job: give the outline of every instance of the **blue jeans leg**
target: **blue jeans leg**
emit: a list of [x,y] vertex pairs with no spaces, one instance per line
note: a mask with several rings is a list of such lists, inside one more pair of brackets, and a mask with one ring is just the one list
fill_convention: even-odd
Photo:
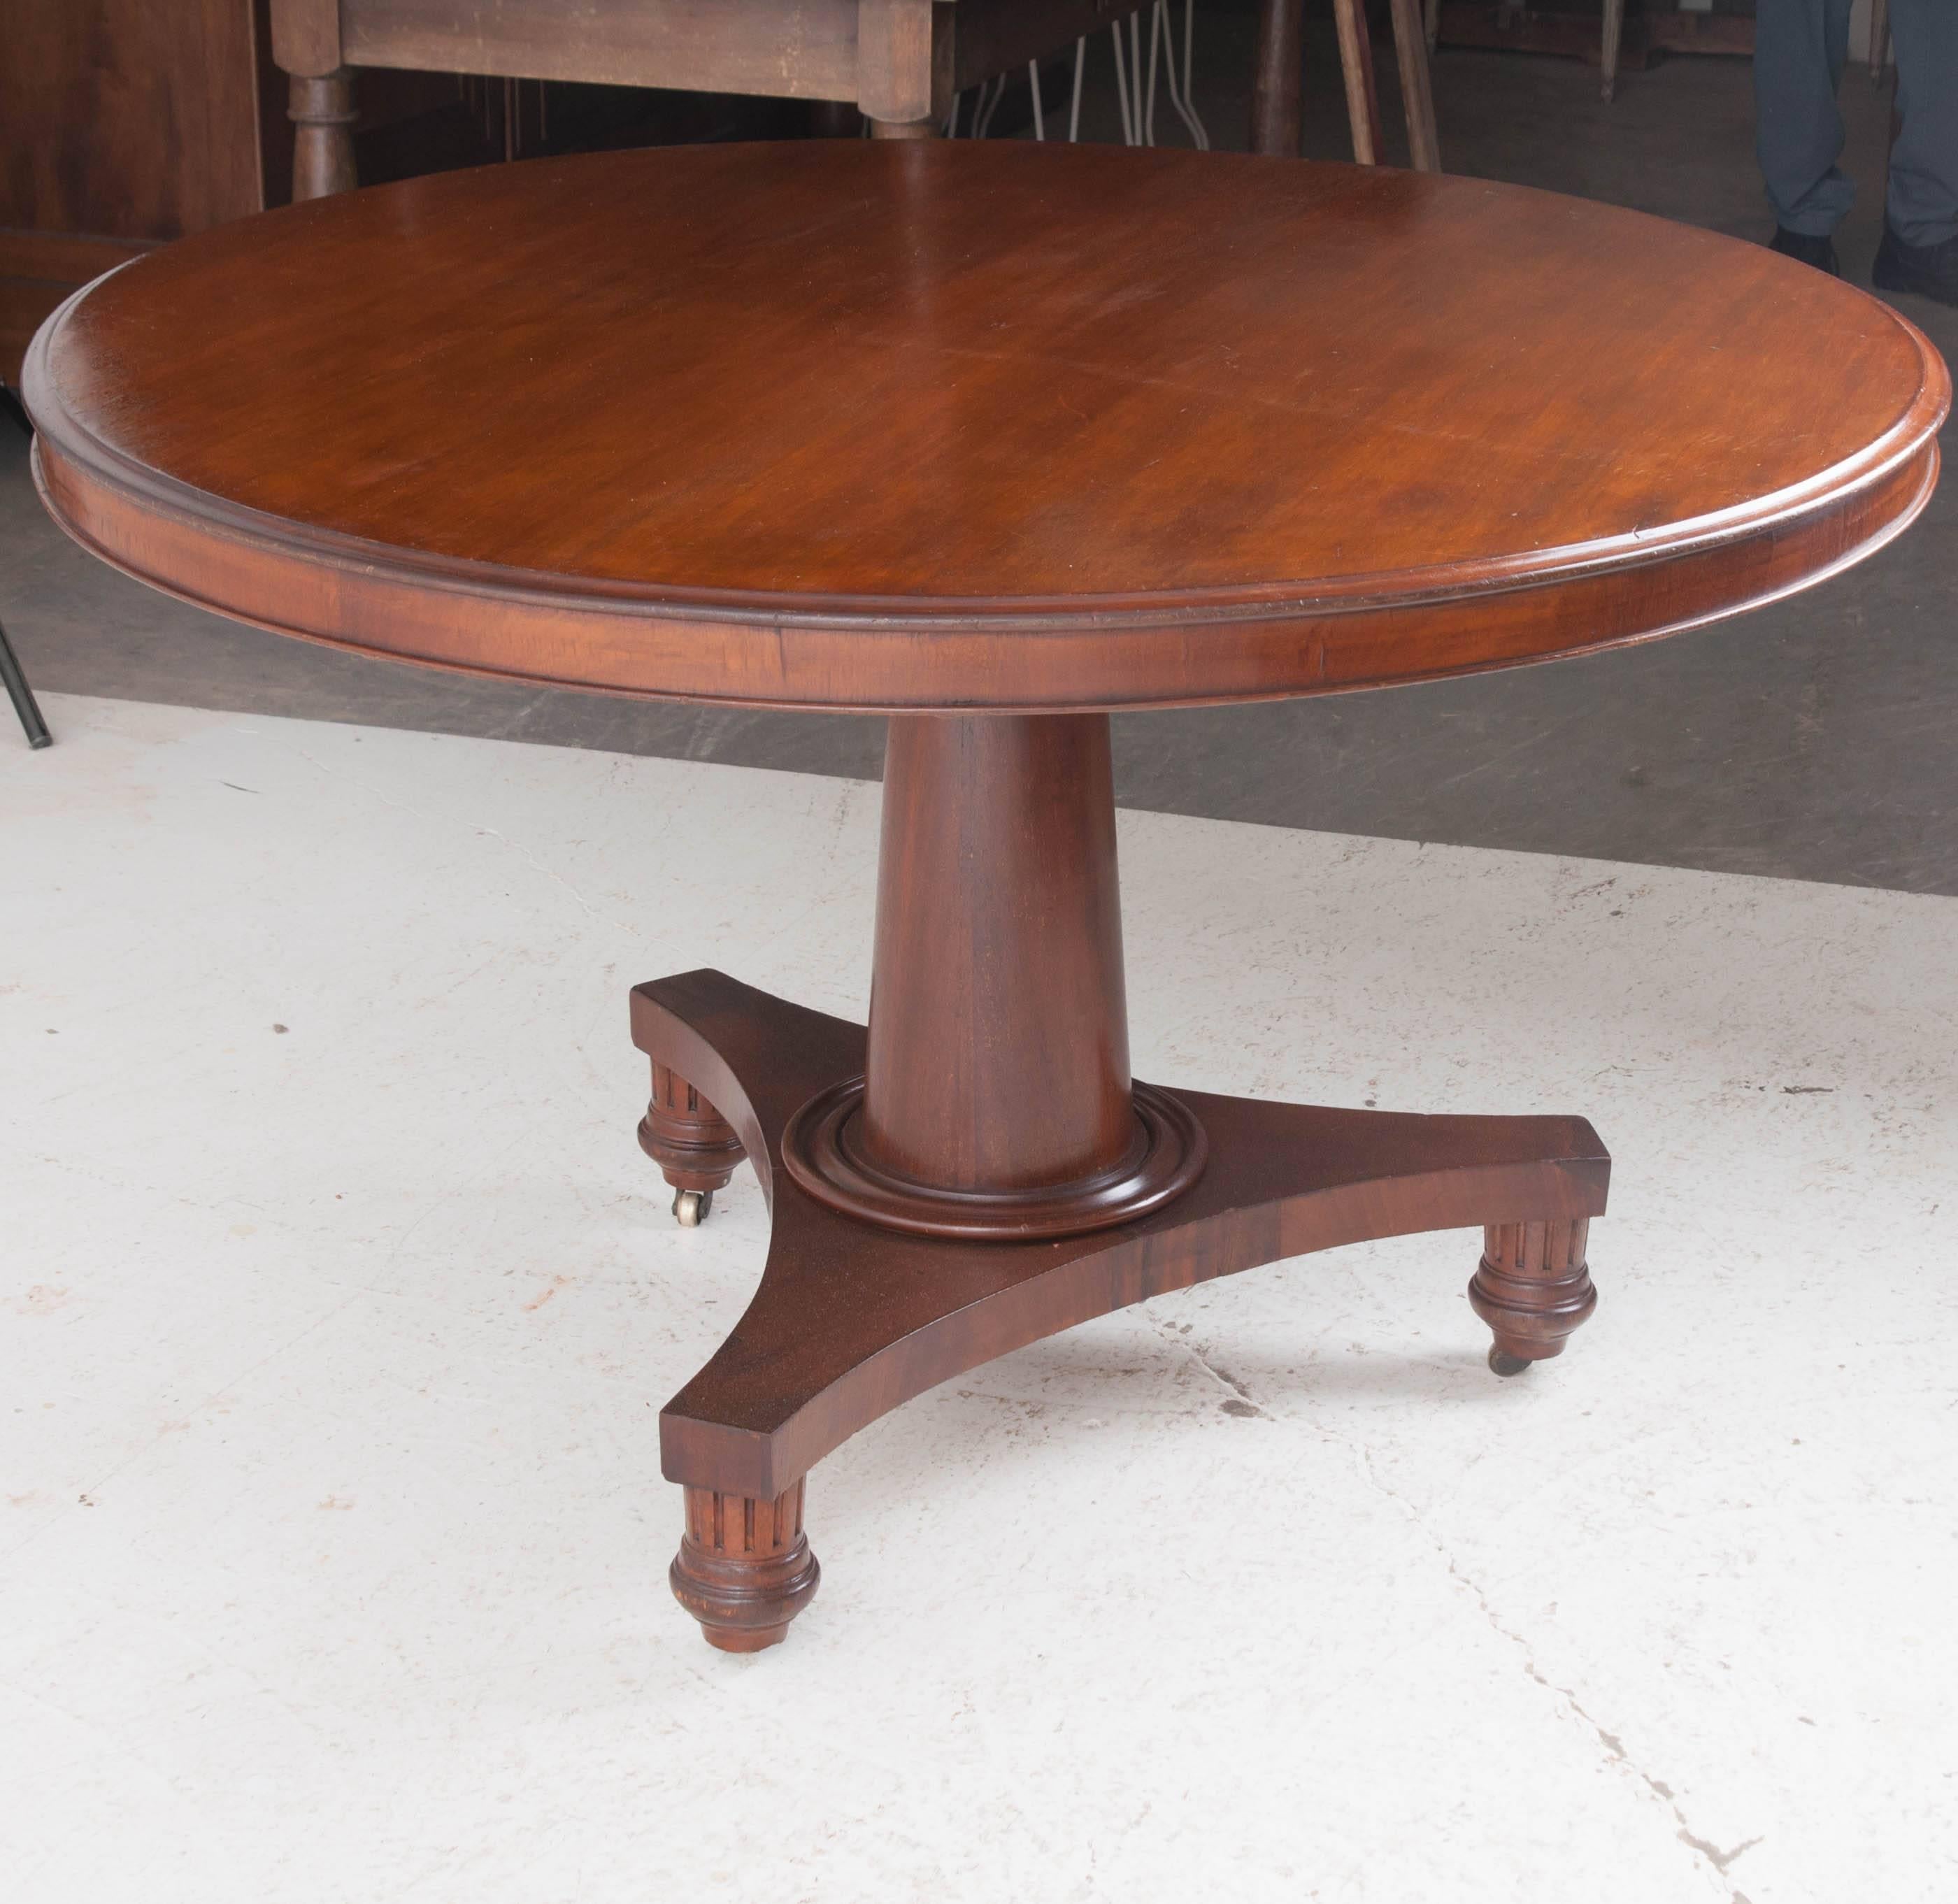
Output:
[[1908,245],[1931,246],[1958,236],[1958,0],[1890,0],[1890,15],[1898,72],[1897,102],[1903,126],[1891,154],[1886,209],[1889,223]]
[[[1758,0],[1754,65],[1758,159],[1778,225],[1811,237],[1829,236],[1853,202],[1855,186],[1838,164],[1846,135],[1836,97],[1846,60],[1852,0]],[[1954,0],[1918,0],[1921,8],[1951,8]],[[1892,0],[1893,20],[1902,0]]]

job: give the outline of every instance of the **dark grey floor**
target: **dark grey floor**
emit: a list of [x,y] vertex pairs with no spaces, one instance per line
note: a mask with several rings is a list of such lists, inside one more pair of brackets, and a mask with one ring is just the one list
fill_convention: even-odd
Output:
[[[1958,894],[1958,781],[1950,738],[1958,724],[1958,498],[1947,488],[1912,533],[1867,565],[1802,597],[1722,626],[1617,654],[1455,683],[1257,708],[1130,716],[1118,722],[1119,797],[1129,806],[1261,822]],[[41,689],[870,777],[880,769],[881,724],[873,720],[661,707],[433,674],[313,648],[217,621],[131,584],[71,549],[40,515],[17,439],[0,431],[0,615]],[[1683,58],[1624,81],[1614,105],[1602,104],[1593,71],[1565,61],[1443,50],[1435,68],[1443,154],[1448,169],[1583,194],[1754,238],[1770,230],[1752,164],[1750,75],[1740,62]],[[1887,101],[1854,68],[1843,90],[1851,126],[1846,163],[1867,189],[1840,246],[1851,275],[1864,278],[1877,241]],[[1228,11],[1201,21],[1197,98],[1218,144],[1242,144],[1250,20]],[[1309,141],[1315,156],[1345,156],[1335,55],[1323,31],[1309,45]],[[1950,353],[1958,345],[1958,313],[1910,299],[1903,306]],[[1087,129],[1116,135],[1105,40],[1089,68],[1100,87]]]

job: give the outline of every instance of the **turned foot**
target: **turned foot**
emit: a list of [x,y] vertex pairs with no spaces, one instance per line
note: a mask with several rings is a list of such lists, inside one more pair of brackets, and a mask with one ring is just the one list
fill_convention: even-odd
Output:
[[324,74],[290,74],[289,117],[295,125],[293,197],[296,203],[352,190],[358,183],[352,131],[359,116],[353,103],[352,73],[341,67]]
[[1568,1337],[1591,1315],[1598,1299],[1586,1262],[1588,1218],[1487,1226],[1484,1255],[1468,1291],[1472,1305],[1494,1333],[1488,1364],[1498,1376],[1522,1373],[1530,1363],[1560,1354]]
[[682,1227],[697,1227],[710,1212],[714,1193],[726,1186],[746,1154],[737,1136],[713,1105],[678,1075],[656,1060],[651,1065],[652,1089],[648,1110],[637,1130],[641,1148],[660,1165],[666,1180],[675,1190],[673,1212]]
[[804,1481],[800,1479],[774,1500],[762,1500],[692,1486],[685,1488],[686,1528],[669,1577],[676,1598],[699,1621],[708,1643],[728,1652],[756,1652],[781,1641],[792,1620],[816,1592],[821,1573],[802,1528]]

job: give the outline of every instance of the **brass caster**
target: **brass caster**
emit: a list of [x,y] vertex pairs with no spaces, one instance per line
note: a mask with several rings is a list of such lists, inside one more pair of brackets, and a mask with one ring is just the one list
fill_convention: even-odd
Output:
[[1512,1354],[1493,1345],[1488,1354],[1488,1364],[1492,1372],[1500,1377],[1510,1378],[1526,1373],[1533,1365],[1532,1359]]
[[673,1214],[682,1228],[697,1228],[705,1221],[712,1209],[713,1191],[679,1190],[676,1193],[672,1207]]

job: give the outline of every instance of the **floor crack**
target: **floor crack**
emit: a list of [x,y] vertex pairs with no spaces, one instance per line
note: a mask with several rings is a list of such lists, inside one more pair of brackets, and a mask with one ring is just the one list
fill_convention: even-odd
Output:
[[1473,1599],[1489,1628],[1516,1650],[1529,1678],[1559,1700],[1591,1731],[1609,1758],[1638,1781],[1666,1808],[1674,1822],[1676,1837],[1702,1858],[1725,1888],[1730,1904],[1750,1904],[1750,1900],[1728,1878],[1728,1868],[1745,1852],[1763,1841],[1758,1836],[1724,1852],[1693,1832],[1670,1786],[1645,1770],[1630,1754],[1621,1738],[1595,1719],[1570,1688],[1554,1683],[1540,1669],[1528,1640],[1503,1622],[1480,1584],[1462,1569],[1446,1544],[1413,1506],[1378,1478],[1367,1449],[1322,1429],[1316,1430],[1348,1449],[1361,1476],[1370,1487],[1398,1509],[1430,1543],[1446,1567],[1451,1579]]
[[[1728,1877],[1729,1868],[1744,1853],[1763,1841],[1758,1835],[1724,1851],[1693,1830],[1671,1787],[1644,1769],[1631,1756],[1621,1738],[1595,1719],[1571,1690],[1551,1681],[1539,1668],[1527,1639],[1503,1622],[1481,1586],[1462,1569],[1446,1543],[1411,1503],[1379,1478],[1367,1448],[1307,1419],[1285,1417],[1347,1453],[1364,1484],[1398,1510],[1432,1545],[1456,1585],[1472,1598],[1490,1629],[1516,1651],[1528,1677],[1557,1700],[1589,1729],[1608,1758],[1641,1784],[1666,1809],[1674,1823],[1676,1838],[1699,1857],[1725,1888],[1729,1904],[1751,1904]],[[1182,1351],[1233,1399],[1223,1404],[1228,1411],[1275,1419],[1235,1375],[1209,1359],[1196,1345],[1152,1316],[1157,1332]]]
[[1369,1472],[1365,1478],[1383,1494],[1400,1506],[1414,1525],[1432,1541],[1454,1580],[1473,1598],[1490,1629],[1516,1649],[1530,1679],[1560,1700],[1590,1730],[1608,1757],[1636,1779],[1665,1807],[1674,1823],[1676,1838],[1702,1858],[1725,1887],[1731,1904],[1750,1904],[1750,1900],[1728,1880],[1728,1867],[1744,1853],[1763,1841],[1758,1835],[1724,1852],[1693,1831],[1671,1787],[1646,1771],[1631,1757],[1622,1739],[1595,1719],[1570,1688],[1554,1683],[1540,1670],[1528,1641],[1502,1621],[1480,1586],[1462,1570],[1453,1554],[1420,1516]]
[[1228,1370],[1209,1361],[1196,1345],[1174,1333],[1154,1316],[1149,1318],[1158,1334],[1186,1354],[1206,1374],[1220,1386],[1228,1391],[1231,1399],[1223,1404],[1225,1411],[1241,1418],[1272,1419],[1271,1414],[1255,1399],[1244,1383]]

